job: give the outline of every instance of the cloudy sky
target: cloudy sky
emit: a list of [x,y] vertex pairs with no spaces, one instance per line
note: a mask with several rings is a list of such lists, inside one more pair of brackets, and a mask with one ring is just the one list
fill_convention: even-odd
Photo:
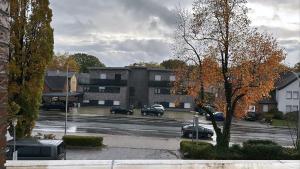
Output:
[[[146,61],[160,62],[164,60],[172,57],[171,45],[174,30],[176,27],[175,10],[178,4],[186,8],[191,8],[193,0],[83,0],[50,0],[52,11],[53,9],[53,21],[52,25],[55,33],[55,52],[64,53],[74,53],[81,52],[90,54],[96,56],[104,63],[108,66],[124,66],[135,62]],[[252,25],[256,27],[261,31],[266,31],[272,33],[278,40],[287,53],[287,58],[285,62],[288,66],[300,61],[300,1],[296,0],[248,0],[248,6],[250,9],[249,16],[252,21]]]

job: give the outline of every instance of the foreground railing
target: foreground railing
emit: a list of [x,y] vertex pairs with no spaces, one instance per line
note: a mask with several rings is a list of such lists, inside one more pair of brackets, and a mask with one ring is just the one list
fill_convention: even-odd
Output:
[[202,161],[168,160],[105,160],[99,161],[91,160],[93,161],[77,160],[69,160],[64,161],[7,161],[6,165],[8,169],[216,169],[214,168],[223,169],[286,169],[299,169],[300,161],[213,161],[215,160],[207,161]]

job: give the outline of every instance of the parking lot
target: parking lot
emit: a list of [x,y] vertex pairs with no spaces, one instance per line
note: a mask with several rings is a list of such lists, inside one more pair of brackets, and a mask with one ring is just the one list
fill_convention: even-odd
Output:
[[[181,127],[192,122],[194,112],[188,112],[166,111],[162,117],[150,116],[142,116],[137,109],[133,115],[128,115],[110,114],[109,108],[84,107],[68,112],[67,134],[92,135],[98,135],[103,137],[106,147],[101,150],[70,150],[69,158],[74,159],[81,158],[77,155],[86,152],[86,159],[110,159],[110,157],[119,157],[115,159],[154,159],[158,158],[163,159],[177,159],[181,157],[178,154],[180,140],[183,140],[181,131]],[[292,146],[292,140],[289,130],[284,128],[277,128],[256,122],[243,121],[234,119],[232,125],[231,140],[231,144],[240,144],[244,141],[251,139],[267,139],[272,140],[284,146]],[[60,111],[42,111],[34,129],[34,133],[53,133],[59,138],[63,137],[64,129],[65,113]],[[213,129],[210,121],[205,120],[204,116],[200,116],[199,121],[199,125],[211,129]],[[215,144],[216,138],[216,134],[210,139],[203,139],[203,141],[209,142]],[[124,154],[126,151],[128,155]]]

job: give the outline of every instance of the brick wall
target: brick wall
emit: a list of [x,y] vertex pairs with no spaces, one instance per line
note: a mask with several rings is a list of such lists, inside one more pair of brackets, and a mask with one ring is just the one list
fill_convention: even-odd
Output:
[[8,53],[9,30],[9,22],[8,13],[9,9],[8,0],[0,0],[0,168],[4,168],[5,158],[6,136],[5,138],[6,130],[6,123],[5,125],[6,114],[7,86],[6,69]]

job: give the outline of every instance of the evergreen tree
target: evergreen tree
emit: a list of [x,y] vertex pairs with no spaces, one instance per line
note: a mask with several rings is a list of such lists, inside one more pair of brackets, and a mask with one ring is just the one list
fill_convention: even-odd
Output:
[[36,120],[38,117],[39,109],[43,88],[45,70],[53,55],[53,30],[50,24],[52,20],[52,11],[49,7],[49,0],[11,0],[10,8],[11,22],[11,26],[9,64],[9,86],[8,88],[9,102],[15,102],[21,109],[17,112],[18,118],[17,133],[17,137],[21,137],[30,136]]

